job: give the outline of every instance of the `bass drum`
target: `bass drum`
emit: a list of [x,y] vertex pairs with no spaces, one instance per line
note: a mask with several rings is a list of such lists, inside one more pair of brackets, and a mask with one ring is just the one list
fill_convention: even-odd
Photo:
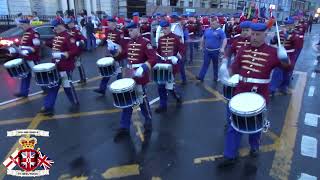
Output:
[[[184,43],[184,35],[183,30],[180,24],[178,23],[171,23],[171,32],[177,35],[182,38],[182,42]],[[163,32],[162,31],[161,26],[158,26],[156,30],[156,35],[155,39],[156,43],[156,46],[158,46],[158,42],[159,38],[163,36]]]

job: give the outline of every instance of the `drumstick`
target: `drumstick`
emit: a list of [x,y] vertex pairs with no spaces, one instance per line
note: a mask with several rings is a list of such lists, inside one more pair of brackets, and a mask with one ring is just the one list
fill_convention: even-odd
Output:
[[165,60],[165,58],[157,53],[155,54],[163,60]]

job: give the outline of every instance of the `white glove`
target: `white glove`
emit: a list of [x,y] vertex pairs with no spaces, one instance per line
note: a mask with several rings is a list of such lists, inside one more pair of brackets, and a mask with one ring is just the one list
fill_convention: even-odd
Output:
[[9,47],[8,50],[10,54],[14,54],[18,52],[17,51],[16,48],[12,47]]
[[107,41],[108,45],[108,50],[112,51],[113,50],[117,49],[117,48],[119,45],[115,43],[108,39]]
[[278,59],[282,62],[288,62],[289,61],[287,52],[286,51],[285,49],[281,44],[278,48],[277,55]]
[[60,61],[60,59],[55,59],[55,63],[59,63]]
[[76,41],[76,45],[78,48],[81,44],[81,42],[80,41]]
[[60,52],[53,52],[52,55],[53,58],[56,59],[61,59],[62,58],[64,53]]
[[20,53],[21,55],[26,56],[30,53],[29,52],[28,50],[21,50]]
[[175,56],[171,56],[167,58],[170,59],[172,63],[173,65],[174,63],[174,65],[178,63],[178,58]]
[[137,77],[142,77],[144,71],[142,67],[140,67],[137,69],[136,70],[134,75]]
[[225,81],[227,81],[230,77],[229,71],[227,65],[228,62],[227,59],[224,59],[223,58],[222,63],[219,69],[218,75],[220,80]]

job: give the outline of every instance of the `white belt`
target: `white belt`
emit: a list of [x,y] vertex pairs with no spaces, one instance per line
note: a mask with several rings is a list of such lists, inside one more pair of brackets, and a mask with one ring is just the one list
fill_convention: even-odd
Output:
[[146,33],[142,33],[141,35],[150,35],[152,33],[148,32],[144,32]]
[[252,78],[248,78],[241,76],[239,76],[239,80],[247,83],[251,83],[262,84],[266,84],[270,83],[270,79],[262,79]]
[[286,50],[287,53],[290,53],[295,51],[295,49],[289,49],[291,50]]
[[130,39],[132,38],[128,37],[124,37],[123,39],[131,40]]
[[145,63],[140,63],[138,64],[128,64],[127,67],[130,68],[138,68],[144,64]]
[[220,48],[214,49],[206,48],[206,50],[211,51],[216,51],[220,50]]

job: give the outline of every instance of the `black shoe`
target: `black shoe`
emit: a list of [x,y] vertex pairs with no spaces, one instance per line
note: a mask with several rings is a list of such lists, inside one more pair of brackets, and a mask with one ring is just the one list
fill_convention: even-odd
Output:
[[127,138],[130,136],[129,129],[123,128],[119,128],[116,133],[114,137],[114,142],[118,142]]
[[231,167],[237,163],[237,159],[235,158],[229,158],[223,157],[218,164],[218,168],[224,168]]
[[182,80],[182,85],[186,85],[187,83],[187,81],[185,79],[183,82]]
[[160,113],[162,113],[167,112],[167,108],[166,107],[162,107],[160,106],[156,108],[155,111],[155,112],[159,114]]
[[52,109],[47,109],[43,107],[42,107],[39,112],[40,113],[44,115],[45,116],[53,116],[54,114],[54,110]]
[[28,94],[16,93],[13,95],[16,97],[27,98],[28,96]]
[[275,92],[273,91],[271,91],[269,95],[269,97],[273,98],[275,96]]
[[86,84],[87,83],[86,79],[83,79],[79,81],[78,84]]
[[255,158],[259,156],[259,150],[253,149],[251,149],[249,155],[251,156],[249,157]]
[[182,104],[182,99],[180,95],[177,95],[176,98],[176,105],[179,106]]
[[147,137],[151,135],[152,131],[152,124],[150,123],[146,123],[148,124],[144,124],[144,136]]
[[198,76],[195,78],[201,82],[201,83],[205,81],[202,79],[201,80],[199,76]]
[[100,89],[94,89],[96,90],[92,90],[95,92],[102,95],[105,95],[105,91],[104,91]]

